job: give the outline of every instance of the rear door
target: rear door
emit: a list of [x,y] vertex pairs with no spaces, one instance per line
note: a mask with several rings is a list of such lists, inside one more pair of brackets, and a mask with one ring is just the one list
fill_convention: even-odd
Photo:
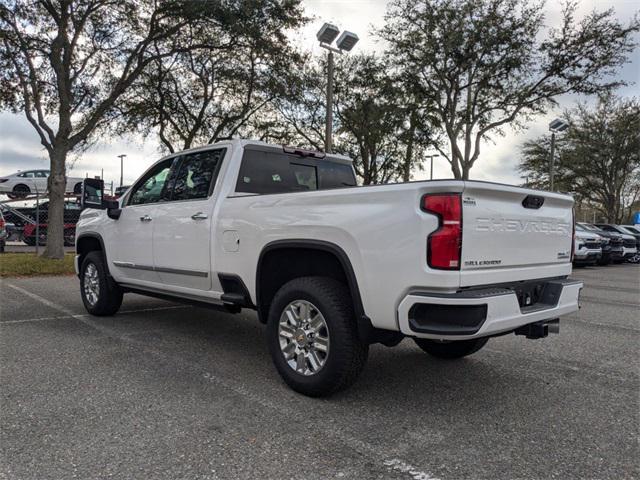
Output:
[[463,240],[461,262],[461,286],[496,283],[533,278],[543,278],[567,274],[570,270],[573,221],[573,199],[567,195],[537,191],[504,185],[476,182],[466,182],[463,194]]
[[154,265],[163,284],[205,291],[210,290],[214,287],[219,287],[219,283],[211,278],[212,222],[214,206],[213,194],[214,186],[226,151],[225,147],[185,154],[181,157],[170,182],[170,201],[158,205],[154,229],[153,245]]

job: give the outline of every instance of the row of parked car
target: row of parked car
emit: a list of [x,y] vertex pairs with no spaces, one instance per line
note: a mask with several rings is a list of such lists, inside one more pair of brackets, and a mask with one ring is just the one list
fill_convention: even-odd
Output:
[[574,265],[606,265],[613,263],[632,262],[637,264],[640,260],[640,227],[627,225],[577,223],[575,235]]

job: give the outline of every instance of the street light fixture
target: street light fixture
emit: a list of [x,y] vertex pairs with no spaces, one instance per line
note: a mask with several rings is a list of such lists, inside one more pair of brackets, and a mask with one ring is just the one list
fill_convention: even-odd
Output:
[[332,132],[333,114],[332,110],[333,102],[333,82],[334,62],[333,53],[341,54],[352,50],[359,39],[357,35],[349,31],[345,31],[341,34],[336,43],[337,48],[331,45],[341,31],[334,25],[326,22],[317,33],[317,38],[320,43],[320,47],[328,50],[327,74],[326,109],[325,138],[325,153],[331,153],[332,145]]
[[434,154],[430,155],[425,155],[427,156],[425,157],[430,159],[430,180],[433,180],[433,159],[440,156],[439,154]]
[[120,155],[117,156],[120,158],[121,167],[120,178],[120,187],[124,186],[123,185],[123,159],[128,155],[124,154],[122,154]]
[[557,118],[549,123],[549,129],[552,133],[551,137],[550,156],[549,168],[550,190],[553,191],[554,189],[554,164],[555,142],[555,137],[556,133],[563,132],[569,128],[568,122],[559,118]]

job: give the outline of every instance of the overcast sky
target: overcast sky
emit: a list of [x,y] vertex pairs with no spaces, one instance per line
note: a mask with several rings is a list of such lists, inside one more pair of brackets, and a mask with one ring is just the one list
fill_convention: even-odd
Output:
[[[356,48],[361,50],[376,51],[382,50],[372,33],[372,29],[383,24],[387,1],[383,0],[364,1],[356,0],[303,0],[308,15],[315,18],[304,31],[299,41],[301,47],[316,54],[324,54],[315,41],[315,33],[325,20],[358,34],[360,41]],[[128,138],[100,138],[91,149],[73,159],[72,176],[99,175],[103,168],[105,180],[118,182],[119,177],[119,154],[126,154],[124,174],[126,184],[130,184],[152,163],[160,157],[155,138],[132,137]],[[525,140],[545,133],[547,123],[576,101],[576,97],[560,98],[560,107],[555,111],[530,123],[526,130],[517,133],[508,131],[505,137],[495,137],[493,144],[484,144],[480,157],[471,173],[471,178],[509,183],[521,182],[516,170],[520,146]],[[31,168],[48,168],[48,159],[38,140],[36,133],[22,116],[4,112],[0,116],[0,175]],[[638,0],[582,0],[579,11],[583,15],[594,9],[601,10],[613,7],[619,20],[628,20],[638,8]],[[621,95],[640,96],[640,49],[636,49],[627,65],[620,72],[620,77],[633,84],[619,91]],[[435,160],[434,178],[451,178],[451,172],[445,159]],[[559,18],[560,2],[553,0],[547,2],[547,12],[548,24]],[[424,174],[418,174],[418,178],[424,178]]]

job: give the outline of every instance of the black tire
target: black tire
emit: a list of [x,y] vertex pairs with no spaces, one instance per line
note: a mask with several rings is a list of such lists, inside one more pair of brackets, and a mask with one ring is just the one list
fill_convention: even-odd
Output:
[[[311,397],[327,396],[347,388],[354,383],[363,369],[368,355],[368,345],[359,339],[352,300],[345,285],[333,279],[324,277],[302,277],[290,281],[280,288],[274,297],[270,307],[267,328],[267,340],[272,359],[278,371],[284,380],[293,390]],[[303,375],[289,365],[281,349],[279,335],[280,318],[286,308],[296,300],[310,302],[324,317],[329,345],[323,365],[318,371],[310,375]]]
[[428,339],[413,338],[418,347],[430,355],[442,359],[458,359],[472,354],[480,350],[488,342],[488,338],[484,338],[446,342],[442,342]]
[[[122,289],[117,284],[108,274],[104,262],[104,258],[101,251],[91,251],[83,259],[80,271],[80,290],[83,303],[88,313],[98,316],[107,316],[115,314],[119,309],[122,303],[123,297]],[[98,289],[97,300],[92,302],[88,297],[85,289],[86,275],[91,264],[97,272]]]
[[83,183],[79,182],[74,185],[73,193],[76,195],[77,195],[81,194],[82,190],[82,184]]
[[15,186],[14,187],[11,195],[9,195],[10,198],[15,199],[24,198],[28,196],[31,192],[30,188],[26,185],[22,184],[19,184]]
[[36,241],[35,237],[23,237],[23,241],[26,245],[31,246],[35,246],[36,242]]

